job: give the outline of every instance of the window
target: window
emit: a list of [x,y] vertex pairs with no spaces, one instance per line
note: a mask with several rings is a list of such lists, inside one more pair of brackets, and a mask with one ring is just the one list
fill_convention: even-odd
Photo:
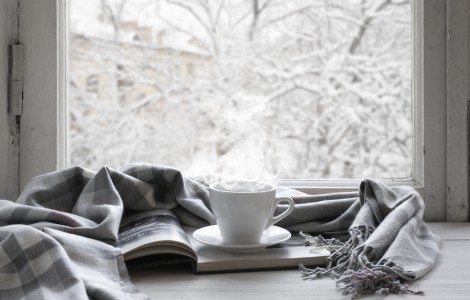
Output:
[[193,63],[188,63],[187,66],[187,74],[189,75],[193,75],[195,71],[195,64]]
[[87,77],[86,82],[86,92],[90,94],[97,95],[99,92],[99,76],[97,75],[91,75]]
[[[73,1],[70,7],[70,74],[72,85],[69,90],[69,104],[73,115],[86,105],[92,110],[81,110],[87,114],[70,120],[71,165],[82,164],[96,169],[105,164],[117,167],[131,161],[146,161],[175,166],[190,175],[215,172],[254,178],[303,179],[336,178],[410,178],[412,162],[411,66],[412,58],[412,28],[411,1],[329,1],[318,0],[280,1],[167,1],[104,0],[100,1]],[[87,101],[75,81],[86,74],[95,72],[108,79],[105,86],[109,86],[96,101]],[[145,91],[150,95],[147,101],[139,101],[135,96]],[[144,33],[159,38],[134,39]]]
[[[460,101],[445,101],[458,96],[447,92],[447,83],[446,70],[451,75],[455,74],[457,79],[467,80],[465,71],[458,76],[457,63],[454,58],[461,62],[466,60],[466,55],[463,60],[459,57],[468,50],[466,31],[460,35],[461,39],[446,39],[447,28],[451,26],[458,33],[458,29],[467,30],[467,16],[459,3],[440,0],[413,1],[415,7],[414,42],[414,73],[415,79],[413,90],[416,101],[413,111],[415,117],[414,134],[414,159],[411,179],[404,180],[387,180],[392,184],[409,184],[419,189],[425,195],[427,220],[447,220],[447,212],[468,204],[466,198],[459,202],[446,195],[447,186],[446,179],[459,176],[467,179],[469,175],[449,163],[456,160],[450,154],[468,151],[465,147],[454,148],[455,143],[447,143],[447,139],[453,139],[453,132],[463,132],[466,136],[466,127],[461,125],[447,127],[447,122],[454,122],[447,119],[447,104],[451,107],[453,112],[466,113],[467,109],[459,106]],[[66,90],[64,89],[68,74],[65,69],[63,30],[65,11],[64,1],[48,0],[37,5],[35,1],[24,0],[20,17],[23,22],[23,44],[35,45],[34,56],[31,47],[25,47],[26,75],[25,82],[24,113],[22,117],[20,179],[20,184],[24,185],[31,176],[53,170],[64,165],[64,123],[66,116],[63,106]],[[283,183],[313,192],[335,191],[339,189],[357,187],[357,182],[348,180],[288,180]],[[451,55],[455,49],[464,49],[447,59],[448,47]],[[319,111],[326,109],[321,104],[314,108]],[[463,166],[467,165],[465,154],[461,160]],[[155,36],[156,41],[165,39],[163,37]],[[297,97],[309,97],[302,92]],[[38,32],[45,26],[50,30]],[[459,87],[463,94],[467,92],[465,88]],[[44,26],[37,26],[36,22],[42,22]],[[37,153],[41,153],[41,159],[37,160]],[[56,29],[61,33],[57,40]],[[50,76],[44,76],[45,70]]]

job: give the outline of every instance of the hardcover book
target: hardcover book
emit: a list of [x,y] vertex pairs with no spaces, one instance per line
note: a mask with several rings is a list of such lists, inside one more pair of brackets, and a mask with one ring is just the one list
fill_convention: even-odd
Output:
[[326,259],[331,252],[322,247],[306,246],[303,237],[294,235],[286,241],[276,245],[270,246],[263,250],[253,253],[233,253],[227,252],[220,248],[204,244],[193,238],[193,233],[197,228],[182,226],[174,214],[169,210],[155,210],[136,213],[122,219],[119,236],[116,246],[121,248],[127,265],[131,268],[146,268],[185,262],[192,264],[196,273],[223,272],[291,268],[297,268],[300,263],[306,266],[326,265]]

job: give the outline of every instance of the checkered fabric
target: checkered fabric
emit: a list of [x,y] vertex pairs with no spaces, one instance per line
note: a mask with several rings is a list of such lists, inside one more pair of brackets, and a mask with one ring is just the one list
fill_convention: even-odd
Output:
[[[96,172],[79,167],[75,167],[39,176],[30,182],[16,201],[0,200],[0,299],[149,299],[136,289],[129,279],[120,249],[113,246],[117,240],[119,224],[123,215],[131,212],[163,208],[172,209],[183,224],[198,227],[216,223],[209,204],[207,182],[202,178],[187,178],[174,168],[146,164],[131,164],[117,170],[105,166]],[[332,255],[328,269],[303,270],[307,277],[320,277],[332,270],[343,280],[351,272],[360,273],[364,266],[385,266],[401,280],[419,279],[435,265],[439,251],[438,239],[426,226],[422,219],[424,207],[422,200],[414,190],[403,187],[388,188],[374,181],[366,180],[361,183],[359,192],[310,196],[289,189],[279,189],[278,193],[292,195],[296,203],[294,212],[278,224],[291,230],[304,232],[337,234],[345,233],[350,235],[349,243],[342,244],[343,250],[349,247],[351,251],[341,251],[349,254],[348,267],[343,265],[338,253]],[[374,291],[386,292],[387,285],[380,283]],[[357,294],[365,290],[352,289],[348,281],[345,289]],[[339,247],[339,243],[322,239],[323,243]],[[282,212],[286,207],[280,204],[276,212]]]

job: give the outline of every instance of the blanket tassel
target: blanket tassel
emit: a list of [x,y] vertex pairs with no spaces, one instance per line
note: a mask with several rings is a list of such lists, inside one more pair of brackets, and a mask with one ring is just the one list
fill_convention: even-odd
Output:
[[409,289],[407,285],[402,284],[399,279],[399,274],[403,272],[401,268],[394,266],[379,265],[371,263],[364,252],[363,242],[374,232],[371,228],[363,226],[351,229],[351,237],[347,242],[342,242],[336,239],[325,239],[320,236],[313,237],[307,234],[301,233],[306,239],[306,244],[322,247],[326,247],[332,254],[328,257],[326,268],[318,268],[310,269],[301,264],[298,266],[305,281],[326,277],[330,277],[336,280],[337,287],[342,291],[343,295],[350,295],[352,299],[356,298],[362,294],[397,294],[401,293],[406,294],[425,295],[422,291],[413,291]]

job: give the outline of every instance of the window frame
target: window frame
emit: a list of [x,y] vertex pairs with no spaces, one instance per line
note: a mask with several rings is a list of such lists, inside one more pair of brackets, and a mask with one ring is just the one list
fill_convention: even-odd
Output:
[[[414,44],[413,62],[414,68],[413,104],[414,134],[413,172],[410,179],[388,179],[382,181],[390,185],[407,185],[416,188],[423,196],[426,204],[425,219],[429,221],[468,221],[468,132],[466,123],[462,119],[467,117],[467,105],[466,98],[468,87],[468,76],[467,72],[468,60],[468,17],[466,8],[470,0],[455,1],[443,0],[413,0],[414,24],[413,28]],[[20,42],[25,45],[24,113],[21,118],[19,177],[19,185],[21,190],[33,176],[65,167],[67,150],[66,134],[67,120],[66,94],[67,90],[67,68],[66,64],[67,46],[66,32],[67,24],[67,0],[16,0],[20,2],[19,19]],[[356,190],[361,180],[279,180],[278,184],[295,188],[314,194]],[[463,187],[459,186],[448,187],[447,181],[459,178],[458,183],[467,182]],[[449,38],[448,28],[458,28],[463,25],[464,30]],[[466,58],[467,64],[458,63],[462,57]],[[456,116],[457,124],[447,116]],[[447,55],[453,51],[458,53],[454,56]],[[448,195],[449,191],[454,192],[452,197]],[[459,65],[465,65],[464,71]],[[449,82],[449,76],[453,81]]]
[[18,42],[24,45],[24,74],[23,97],[23,112],[20,123],[19,144],[19,190],[21,191],[31,178],[37,175],[63,168],[67,166],[65,162],[67,149],[66,137],[67,119],[66,96],[67,74],[66,67],[67,43],[66,35],[67,21],[67,0],[15,0],[18,4]]
[[9,58],[11,45],[17,40],[17,24],[14,16],[17,15],[17,4],[12,0],[0,1],[0,70],[3,70],[0,73],[0,199],[13,199],[18,193],[18,164],[18,160],[19,156],[17,142],[18,144],[18,123],[15,115],[9,115],[8,111],[9,83],[9,75],[7,71],[10,67]]

